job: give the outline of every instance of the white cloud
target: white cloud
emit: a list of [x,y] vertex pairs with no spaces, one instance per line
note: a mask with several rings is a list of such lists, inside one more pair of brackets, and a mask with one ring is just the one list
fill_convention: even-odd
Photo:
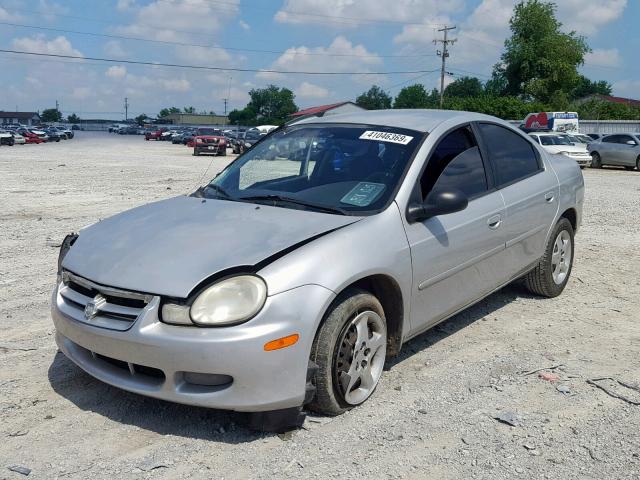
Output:
[[188,91],[191,87],[191,85],[189,81],[183,78],[181,79],[163,79],[159,80],[160,85],[167,91],[180,92],[184,92]]
[[239,0],[228,0],[223,4],[218,4],[205,0],[155,0],[138,10],[134,22],[126,26],[116,28],[115,31],[118,33],[165,41],[172,41],[193,43],[193,36],[188,33],[198,31],[202,34],[210,34],[218,32],[227,21],[237,15],[239,8]]
[[128,52],[123,49],[121,42],[114,40],[108,40],[104,45],[103,49],[106,55],[110,57],[120,58],[124,58],[128,56]]
[[612,89],[614,95],[635,99],[640,99],[640,80],[632,79],[622,80],[614,83]]
[[[271,65],[270,69],[289,71],[310,71],[314,72],[331,71],[340,72],[361,71],[366,72],[371,71],[371,67],[383,64],[381,57],[374,53],[370,52],[361,44],[355,45],[342,36],[337,36],[327,48],[321,47],[310,48],[305,46],[289,48]],[[272,76],[268,74],[257,74],[263,78]]]
[[296,96],[305,99],[320,99],[325,98],[329,96],[329,90],[323,87],[304,81],[295,91]]
[[92,96],[92,89],[88,87],[75,87],[72,91],[71,96],[73,99],[78,100],[84,100]]
[[13,47],[17,50],[22,50],[40,53],[60,55],[83,56],[81,52],[73,47],[71,43],[63,36],[59,36],[52,40],[46,40],[44,35],[39,34],[31,37],[16,38],[12,42]]
[[9,10],[0,6],[0,21],[11,22],[21,21],[25,19],[23,16],[17,13],[10,13]]
[[568,30],[575,30],[582,34],[594,34],[602,27],[616,20],[621,16],[627,5],[628,1],[624,0],[563,0],[558,3],[558,16]]
[[243,30],[248,31],[251,29],[250,25],[246,22],[244,20],[240,19],[238,23]]
[[106,76],[110,78],[116,79],[120,79],[125,77],[127,73],[127,71],[126,67],[122,66],[110,66],[105,73]]
[[120,11],[124,11],[129,10],[135,7],[136,5],[135,0],[118,0],[117,3],[117,9]]
[[588,66],[617,67],[621,64],[621,58],[617,48],[610,49],[593,49],[593,51],[585,55],[585,64]]
[[286,0],[282,9],[277,12],[275,16],[276,21],[283,23],[306,24],[315,24],[323,26],[331,26],[342,27],[350,25],[365,25],[373,21],[412,22],[419,22],[425,18],[445,12],[455,12],[464,8],[465,0],[395,0],[391,6],[389,0],[361,0],[357,1],[349,0]]

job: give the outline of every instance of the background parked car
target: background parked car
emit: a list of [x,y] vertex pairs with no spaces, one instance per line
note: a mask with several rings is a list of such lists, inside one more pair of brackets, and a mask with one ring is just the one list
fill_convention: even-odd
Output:
[[0,130],[0,145],[7,145],[12,146],[16,143],[14,137],[12,133],[6,130]]
[[46,141],[53,142],[60,142],[61,138],[61,136],[56,129],[48,129],[43,132],[48,136],[48,140]]
[[238,140],[235,145],[234,153],[238,154],[242,154],[248,149],[252,147],[256,142],[266,135],[266,133],[262,133],[257,129],[248,129]]
[[600,168],[604,165],[612,165],[623,166],[628,170],[636,169],[640,171],[640,133],[634,133],[632,134],[618,134],[606,135],[600,140],[589,144],[588,149],[592,158],[592,167],[596,168]]
[[594,140],[598,140],[605,136],[605,134],[597,133],[590,133],[586,135],[590,137],[590,138]]
[[587,149],[586,144],[577,144],[573,143],[568,135],[549,132],[537,132],[528,134],[548,152],[554,154],[563,154],[574,160],[579,164],[581,168],[591,163],[591,157]]
[[17,144],[24,145],[26,142],[25,138],[20,134],[16,132],[12,132],[14,139],[14,143]]

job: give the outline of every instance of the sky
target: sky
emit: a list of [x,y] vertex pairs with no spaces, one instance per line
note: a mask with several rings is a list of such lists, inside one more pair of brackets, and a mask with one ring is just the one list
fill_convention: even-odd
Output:
[[[515,0],[29,0],[0,0],[0,49],[82,57],[78,59],[39,57],[0,52],[0,110],[40,111],[58,105],[65,116],[75,113],[84,118],[123,118],[125,96],[129,102],[129,118],[143,113],[154,117],[162,107],[195,107],[197,111],[224,113],[227,98],[227,111],[246,106],[249,90],[273,84],[291,89],[300,108],[353,99],[376,83],[394,97],[403,86],[421,82],[428,90],[438,85],[440,62],[433,40],[442,36],[437,30],[445,25],[458,27],[449,36],[458,40],[450,48],[447,83],[467,74],[486,81],[501,54]],[[580,71],[591,79],[610,81],[615,95],[640,99],[640,36],[636,31],[640,16],[640,0],[559,0],[557,13],[566,30],[574,30],[585,36],[592,50]],[[199,66],[213,69],[171,68],[157,63]],[[127,64],[124,60],[143,61],[152,65]],[[339,75],[316,75],[317,71],[339,73]],[[96,58],[116,60],[106,64]]]

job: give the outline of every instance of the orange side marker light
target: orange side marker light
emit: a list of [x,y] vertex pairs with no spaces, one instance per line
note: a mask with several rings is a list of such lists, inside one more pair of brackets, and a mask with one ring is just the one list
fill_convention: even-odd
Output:
[[264,351],[271,351],[286,348],[293,345],[297,342],[299,338],[299,334],[294,334],[287,336],[274,340],[267,342],[264,346]]

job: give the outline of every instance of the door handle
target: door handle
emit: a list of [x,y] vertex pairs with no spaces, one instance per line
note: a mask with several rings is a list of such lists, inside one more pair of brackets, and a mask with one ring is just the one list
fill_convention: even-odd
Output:
[[501,216],[502,215],[498,214],[491,217],[487,220],[488,227],[491,229],[497,229],[501,224]]
[[553,192],[550,192],[546,193],[544,198],[547,203],[552,203],[554,200],[555,196]]

